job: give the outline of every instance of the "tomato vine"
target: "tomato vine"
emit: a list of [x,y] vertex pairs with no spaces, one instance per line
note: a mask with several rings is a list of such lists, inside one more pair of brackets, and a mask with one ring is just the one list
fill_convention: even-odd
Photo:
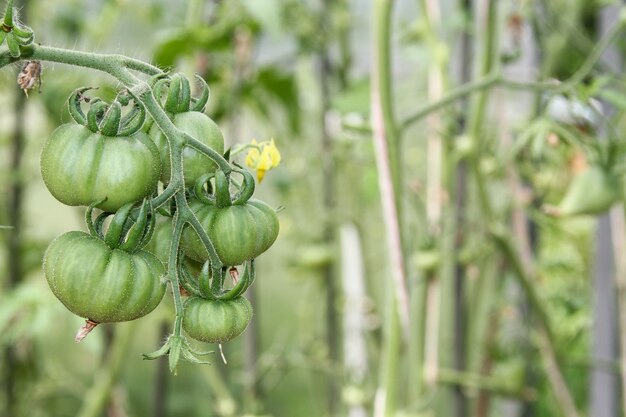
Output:
[[[269,247],[278,234],[277,223],[270,225],[273,236],[256,245],[254,254],[245,256],[243,278],[230,289],[223,288],[228,269],[236,271],[236,265],[225,264],[219,256],[214,243],[217,237],[208,235],[212,224],[201,224],[188,202],[189,194],[193,194],[193,184],[203,169],[208,173],[216,171],[222,181],[220,192],[229,195],[231,189],[240,186],[231,180],[231,172],[244,172],[233,165],[227,152],[223,156],[219,143],[222,139],[218,127],[201,112],[208,97],[208,87],[204,86],[203,92],[197,100],[189,96],[189,81],[180,74],[170,74],[148,63],[121,55],[84,52],[34,44],[34,32],[29,28],[17,23],[17,13],[13,8],[13,0],[8,0],[2,31],[2,41],[7,40],[8,49],[0,51],[0,68],[18,61],[45,61],[83,67],[104,72],[119,81],[125,88],[114,103],[108,104],[96,99],[86,100],[92,108],[85,118],[78,102],[87,88],[78,89],[70,100],[70,110],[77,122],[85,123],[99,141],[119,134],[121,106],[132,98],[141,112],[145,112],[153,123],[151,131],[161,146],[161,166],[167,165],[170,178],[161,178],[166,188],[145,201],[141,207],[134,207],[132,202],[119,208],[120,204],[107,205],[102,193],[74,201],[61,199],[65,204],[90,205],[88,212],[88,223],[91,235],[73,231],[66,237],[56,241],[55,249],[69,239],[68,247],[87,240],[107,254],[125,255],[124,248],[141,251],[153,233],[156,213],[170,201],[172,230],[165,278],[172,291],[175,309],[173,332],[160,349],[143,357],[150,360],[169,354],[170,371],[174,371],[180,358],[199,363],[205,363],[198,358],[201,353],[189,344],[182,333],[184,314],[184,306],[181,288],[192,291],[195,302],[205,315],[218,310],[232,310],[228,314],[235,315],[244,312],[243,320],[231,318],[236,331],[230,332],[230,337],[207,337],[216,329],[206,328],[215,320],[195,313],[192,327],[202,340],[223,342],[241,333],[251,318],[251,308],[241,294],[253,282],[254,268],[250,256],[256,256]],[[196,285],[186,269],[181,248],[181,237],[185,226],[194,232],[207,255],[207,263]],[[200,118],[216,136],[215,140],[206,141],[204,137],[194,137],[195,132],[169,113],[190,114],[196,119]],[[75,313],[85,316],[87,322],[79,331],[77,339],[84,337],[99,321],[92,320],[90,306],[79,300],[77,308],[69,301]],[[128,314],[111,317],[105,314],[98,317],[100,321],[116,321],[136,318],[155,308],[152,297],[148,310],[135,305]],[[62,276],[63,268],[53,268],[51,260],[49,276],[70,282],[81,274],[69,260],[68,267],[72,272]],[[45,255],[61,266],[63,250],[50,249]],[[95,205],[107,210],[118,210],[116,214],[104,212],[93,221],[91,214]],[[193,150],[212,162],[190,161],[187,150]],[[72,140],[85,140],[73,133],[78,127],[72,126],[66,135]],[[184,173],[186,164],[194,164],[194,174],[187,179]],[[245,204],[254,190],[254,179],[251,190],[246,190],[246,197],[232,204]],[[87,284],[83,294],[72,294],[80,299],[99,295],[90,293]],[[102,229],[106,219],[109,215],[114,215],[106,233]],[[160,99],[164,87],[169,90],[164,105]],[[103,274],[96,271],[88,279],[98,281]],[[54,161],[54,166],[62,170],[64,161]],[[207,193],[211,192],[212,185],[201,184]],[[81,256],[93,257],[93,253],[87,249]],[[160,277],[153,273],[154,285],[158,285]],[[144,197],[138,195],[128,197],[135,201]],[[109,313],[116,306],[107,306],[105,313]],[[46,155],[46,161],[53,159],[56,155]],[[62,301],[66,294],[55,293]],[[150,255],[150,263],[154,264],[155,258]],[[222,323],[223,328],[229,327],[227,321]],[[267,206],[270,213],[275,217],[275,212]],[[205,282],[210,280],[211,284],[208,289]],[[102,145],[96,144],[99,153]],[[144,123],[136,123],[138,128]],[[80,285],[75,290],[81,292]]]

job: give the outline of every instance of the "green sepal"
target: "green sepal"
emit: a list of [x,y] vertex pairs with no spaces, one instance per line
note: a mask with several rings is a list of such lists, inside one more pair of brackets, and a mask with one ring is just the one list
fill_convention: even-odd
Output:
[[81,107],[81,102],[83,93],[94,88],[90,87],[81,87],[83,88],[76,89],[70,96],[68,100],[68,109],[71,116],[76,123],[83,125],[87,125],[87,120],[85,115]]
[[191,363],[198,364],[203,364],[210,365],[211,363],[212,362],[199,360],[199,359],[194,355],[214,353],[212,352],[196,353],[194,352],[190,349],[183,349],[182,352],[183,359]]
[[29,27],[28,26],[14,25],[12,29],[12,33],[13,32],[20,38],[25,39],[29,39],[30,37],[31,41],[34,35],[34,34],[33,30]]
[[151,86],[153,93],[154,96],[159,103],[161,103],[163,92],[163,87],[164,87],[168,84],[169,80],[168,78],[165,78],[165,74],[161,74],[152,78],[156,79],[155,80],[154,84]]
[[199,81],[201,90],[199,98],[192,98],[189,109],[190,111],[204,112],[207,103],[210,95],[210,89],[208,85],[204,79],[196,73],[195,78]]
[[142,249],[149,244],[156,229],[156,216],[153,209],[150,200],[150,214],[148,217],[149,221],[147,225],[144,233],[142,237],[137,246],[138,250]]
[[139,103],[137,103],[128,117],[122,123],[118,136],[128,136],[132,135],[141,129],[146,119],[146,112],[144,107]]
[[218,208],[223,208],[232,205],[229,187],[229,180],[224,171],[218,170],[215,173],[215,203]]
[[193,192],[196,198],[201,201],[207,204],[216,205],[215,196],[211,194],[205,190],[205,184],[211,190],[211,183],[209,182],[214,176],[215,178],[215,173],[208,173],[201,176],[196,182],[194,186]]
[[121,104],[117,101],[115,101],[109,105],[101,120],[99,124],[99,129],[100,133],[106,136],[112,137],[117,135],[119,131],[120,127],[122,113],[122,109]]
[[94,222],[94,227],[96,231],[99,238],[103,240],[104,240],[104,236],[103,229],[104,223],[106,220],[111,214],[111,213],[104,212],[99,214]]
[[[123,118],[121,122],[121,126],[118,133],[118,136],[128,136],[132,135],[141,129],[145,121],[146,117],[146,112],[145,108],[138,98],[133,95],[129,90],[128,94],[133,98],[134,105],[131,111]],[[127,105],[129,102],[127,100]]]
[[182,336],[171,336],[172,343],[171,341],[170,348],[168,358],[170,372],[175,374],[177,365],[181,355],[183,348],[183,343],[184,341]]
[[130,253],[136,252],[142,248],[140,244],[144,241],[144,237],[149,231],[149,219],[150,217],[154,218],[154,214],[149,199],[144,199],[139,211],[136,222],[132,226],[127,233],[124,241],[120,244],[119,248]]
[[20,55],[20,48],[14,34],[10,33],[8,33],[6,37],[8,47],[10,56],[14,58],[18,58]]
[[250,172],[245,169],[238,169],[236,168],[232,171],[239,173],[243,176],[243,183],[240,190],[234,197],[232,201],[232,205],[240,205],[245,203],[251,198],[254,193],[255,189],[255,182],[254,178]]
[[212,269],[209,261],[206,261],[198,277],[198,286],[202,297],[208,299],[212,300],[216,298],[212,291],[211,284],[211,275]]
[[12,31],[12,33],[17,43],[21,46],[28,46],[32,44],[34,39],[34,33],[30,33],[25,36],[21,36],[17,34],[14,27]]
[[178,264],[179,278],[179,282],[182,287],[188,292],[193,295],[197,296],[201,296],[197,281],[194,280],[185,265],[183,260],[185,259],[184,253],[181,251],[179,251],[179,260],[181,260]]
[[7,36],[7,32],[5,32],[2,30],[0,30],[0,45],[4,42]]
[[3,21],[3,25],[8,28],[13,28],[14,24],[13,17],[14,10],[13,12],[13,5],[14,1],[13,0],[9,0],[7,1],[7,5],[6,7]]
[[217,299],[224,300],[231,300],[236,298],[244,294],[245,292],[255,280],[255,273],[254,260],[249,260],[244,263],[244,269],[237,284],[233,288],[221,295],[217,297]]
[[208,362],[201,361],[196,357],[211,354],[214,352],[201,352],[195,349],[187,342],[186,338],[180,335],[171,335],[164,344],[163,346],[156,351],[148,354],[143,354],[143,360],[154,360],[169,354],[169,368],[172,373],[176,373],[176,368],[178,363],[181,358],[190,362],[200,364],[208,364]]
[[126,223],[129,217],[131,211],[133,207],[133,203],[128,203],[120,208],[115,214],[112,219],[105,236],[105,242],[111,249],[115,249],[119,247],[121,243]]
[[85,213],[85,220],[89,231],[92,236],[98,238],[102,239],[103,237],[101,230],[101,225],[99,230],[93,220],[92,214],[95,207],[105,202],[107,198],[101,200],[93,203],[89,205]]
[[174,74],[171,78],[169,82],[169,89],[164,106],[164,109],[168,112],[173,114],[176,113],[179,107],[182,85],[182,76],[179,74]]
[[177,102],[176,114],[190,111],[189,110],[191,99],[191,90],[189,81],[186,77],[182,76],[180,78],[181,85],[180,96]]
[[98,133],[100,128],[99,126],[99,122],[103,115],[106,111],[108,106],[105,102],[98,98],[96,98],[91,101],[91,106],[87,114],[87,126],[93,133]]

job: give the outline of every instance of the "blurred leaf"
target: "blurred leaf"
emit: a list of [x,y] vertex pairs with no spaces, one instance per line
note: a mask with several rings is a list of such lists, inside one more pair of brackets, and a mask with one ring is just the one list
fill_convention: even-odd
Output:
[[229,48],[231,40],[230,36],[232,28],[198,26],[200,27],[190,27],[178,30],[168,34],[164,38],[156,47],[153,58],[156,65],[163,68],[172,67],[178,58],[182,56],[189,55],[198,50],[209,51],[223,50]]
[[[267,66],[259,69],[255,77],[247,83],[242,92],[245,100],[252,108],[266,118],[271,120],[271,114],[269,109],[276,105],[280,106],[287,116],[290,130],[294,132],[298,131],[300,127],[300,108],[297,104],[299,100],[297,84],[293,75],[272,66]],[[271,101],[273,105],[268,105]]]
[[259,32],[260,28],[259,24],[244,13],[227,13],[220,19],[208,25],[192,26],[178,29],[167,33],[164,37],[162,41],[158,42],[153,55],[153,60],[155,64],[161,67],[172,67],[178,58],[189,55],[197,51],[203,51],[208,53],[226,50],[231,48],[232,39],[235,32],[238,28],[245,26],[253,36]]
[[332,107],[343,114],[356,112],[365,115],[369,114],[370,100],[370,83],[368,78],[364,78],[355,82],[347,89],[339,94],[332,100]]
[[29,337],[47,328],[51,317],[50,308],[55,306],[55,300],[50,295],[45,285],[42,285],[41,280],[29,280],[21,284],[12,291],[5,294],[0,298],[0,333],[2,336],[0,339],[0,345],[12,344],[16,340],[22,337]]

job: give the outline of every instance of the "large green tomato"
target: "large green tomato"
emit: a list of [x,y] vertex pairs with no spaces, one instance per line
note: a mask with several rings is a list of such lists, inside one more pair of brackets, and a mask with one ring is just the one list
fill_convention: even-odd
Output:
[[154,255],[141,250],[131,254],[120,249],[112,249],[102,240],[78,231],[72,231],[58,237],[48,247],[44,256],[44,272],[49,285],[55,296],[74,314],[98,323],[127,321],[136,319],[150,313],[160,302],[164,295],[165,285],[162,279],[165,273],[162,263]]
[[86,206],[106,198],[98,207],[104,211],[113,212],[125,204],[138,201],[149,195],[155,190],[160,174],[160,160],[157,148],[145,133],[137,132],[129,136],[106,136],[100,133],[95,133],[86,127],[78,124],[64,124],[54,131],[43,147],[40,164],[43,179],[51,194],[62,203],[72,206]]
[[[175,114],[172,118],[174,125],[181,130],[201,142],[212,148],[221,155],[224,151],[224,139],[221,131],[218,125],[211,119],[203,113],[195,111],[191,111]],[[210,158],[187,146],[183,152],[183,157],[184,179],[187,186],[193,185],[198,178],[204,174],[215,171],[217,166]],[[150,131],[150,135],[156,144],[160,152],[163,169],[161,177],[162,182],[166,184],[170,182],[171,170],[169,147],[167,140],[161,130],[154,124]]]
[[184,310],[183,327],[189,336],[197,340],[212,343],[223,343],[231,340],[241,334],[246,328],[250,322],[252,317],[252,307],[249,301],[243,297],[238,297],[231,300],[210,300],[195,296],[188,298],[184,305]]
[[[277,238],[279,230],[279,222],[275,210],[261,201],[251,199],[242,204],[236,204],[221,208],[211,204],[207,204],[195,199],[191,199],[189,205],[213,243],[217,253],[223,264],[229,266],[239,265],[247,260],[255,258],[269,248]],[[183,233],[181,244],[187,256],[197,261],[203,262],[208,260],[208,254],[198,236],[188,225]]]

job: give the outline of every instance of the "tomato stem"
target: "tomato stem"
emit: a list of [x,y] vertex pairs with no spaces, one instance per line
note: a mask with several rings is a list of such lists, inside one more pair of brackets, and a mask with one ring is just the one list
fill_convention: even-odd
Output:
[[89,319],[86,319],[85,324],[81,325],[76,334],[75,339],[74,339],[76,343],[78,343],[82,341],[99,323],[93,321]]

